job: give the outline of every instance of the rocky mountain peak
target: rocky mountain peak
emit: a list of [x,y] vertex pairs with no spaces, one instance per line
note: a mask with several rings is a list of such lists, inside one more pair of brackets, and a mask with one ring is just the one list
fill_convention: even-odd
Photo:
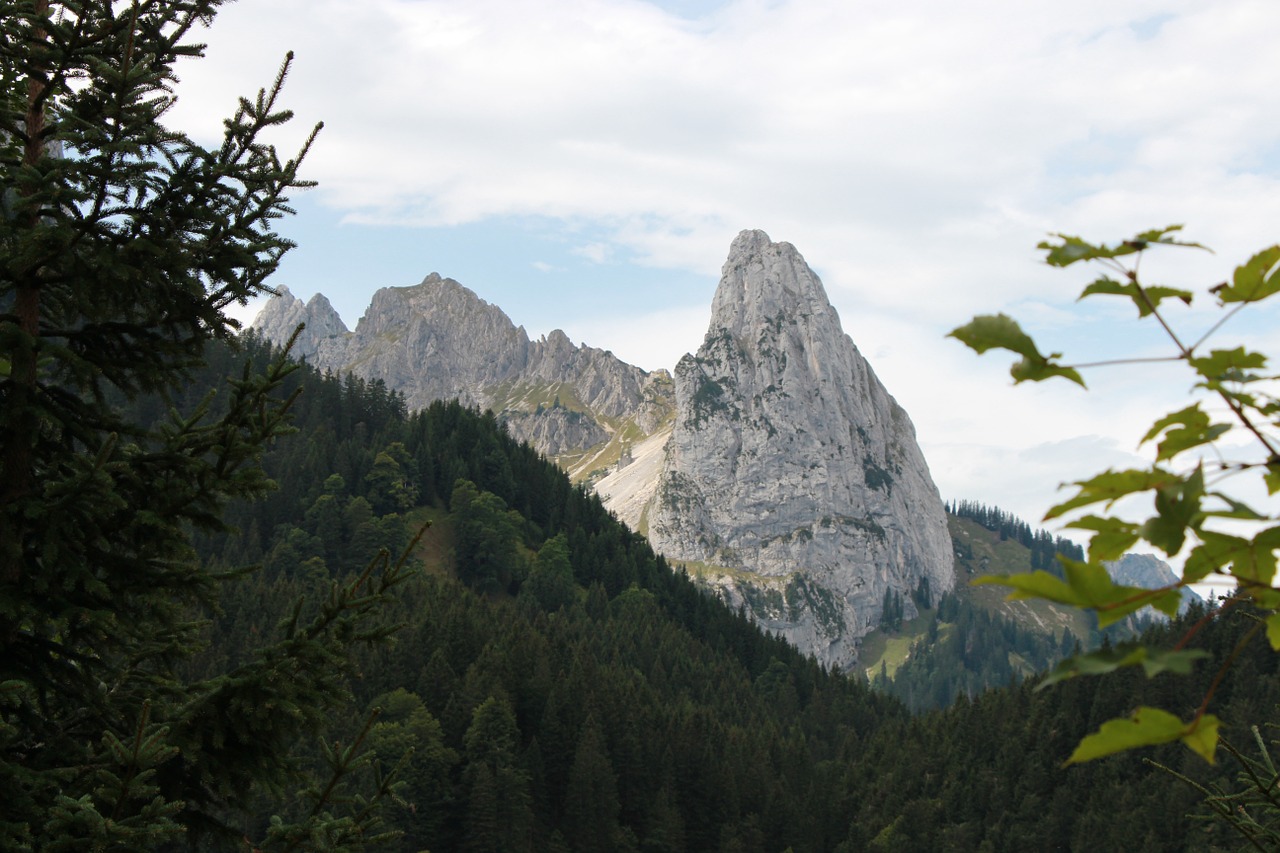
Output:
[[563,362],[572,357],[577,349],[565,332],[559,329],[555,329],[539,342],[543,357],[559,362]]
[[375,334],[398,329],[406,322],[425,324],[444,335],[450,335],[449,325],[457,332],[475,333],[502,338],[521,337],[527,346],[527,337],[498,306],[489,303],[456,281],[433,272],[416,285],[383,288],[375,292],[369,308],[357,327],[357,333]]
[[298,326],[304,323],[306,327],[296,340],[294,352],[303,357],[311,357],[326,341],[346,334],[348,330],[338,314],[326,297],[318,293],[305,303],[293,295],[286,286],[279,286],[275,297],[268,301],[252,325],[267,339],[281,343],[288,340]]
[[762,328],[780,315],[796,318],[820,318],[839,327],[839,320],[829,302],[822,284],[793,245],[785,242],[772,242],[764,231],[748,230],[740,233],[732,243],[712,305],[712,325],[738,333]]
[[[1114,582],[1121,584],[1149,589],[1154,589],[1171,585],[1178,581],[1179,577],[1168,564],[1152,554],[1128,553],[1118,560],[1106,563],[1106,567]],[[1180,592],[1182,601],[1179,612],[1183,612],[1194,603],[1204,603],[1204,599],[1194,590],[1185,586]],[[1145,619],[1134,622],[1136,628],[1146,619],[1160,619],[1164,616],[1149,607],[1139,613]]]
[[733,243],[714,299],[711,323],[701,349],[679,361],[675,375],[676,418],[647,517],[650,537],[659,552],[690,563],[732,603],[746,605],[758,620],[830,665],[848,666],[855,660],[857,641],[879,622],[886,596],[903,597],[909,612],[911,592],[924,588],[936,597],[954,584],[954,564],[943,506],[916,441],[909,417],[885,389],[842,328],[819,279],[791,244],[772,242],[763,231],[745,231]]

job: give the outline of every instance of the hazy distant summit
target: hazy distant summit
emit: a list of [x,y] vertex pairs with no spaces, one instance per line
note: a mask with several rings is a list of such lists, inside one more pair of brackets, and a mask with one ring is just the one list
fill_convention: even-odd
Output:
[[348,333],[348,329],[327,298],[322,294],[317,293],[306,303],[294,296],[286,286],[279,286],[276,297],[270,299],[252,323],[252,327],[269,340],[283,344],[300,324],[306,324],[295,345],[294,353],[312,358],[327,343],[342,339]]
[[[1166,562],[1151,554],[1130,553],[1125,555],[1120,559],[1105,564],[1113,580],[1117,583],[1124,585],[1152,589],[1168,586],[1177,582],[1179,577]],[[1178,612],[1183,612],[1193,604],[1204,603],[1204,599],[1194,590],[1189,587],[1183,587],[1180,591],[1182,601]],[[1154,619],[1163,619],[1163,615],[1151,608],[1146,608],[1139,614]]]

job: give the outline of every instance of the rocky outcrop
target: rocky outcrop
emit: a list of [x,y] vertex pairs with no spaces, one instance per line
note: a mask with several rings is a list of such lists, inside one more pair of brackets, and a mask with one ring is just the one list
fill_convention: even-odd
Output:
[[732,603],[745,605],[755,618],[827,664],[846,667],[855,662],[857,641],[879,623],[887,594],[901,596],[908,616],[913,615],[910,592],[925,587],[936,597],[954,584],[953,554],[944,509],[905,411],[893,400],[843,330],[819,280],[791,244],[771,242],[764,232],[747,230],[734,239],[713,303],[712,320],[701,349],[681,360],[675,371],[676,418],[647,515],[648,536],[659,553],[684,562]]
[[352,335],[344,354],[346,363],[331,365],[338,370],[349,370],[366,379],[381,379],[391,388],[404,394],[410,409],[422,408],[437,400],[458,399],[466,405],[492,408],[493,388],[516,380],[529,361],[530,342],[523,328],[516,327],[501,309],[484,301],[458,283],[433,273],[417,286],[378,289]]
[[306,325],[294,345],[294,352],[303,357],[312,357],[323,347],[343,346],[348,329],[326,297],[318,293],[305,303],[294,296],[286,286],[280,286],[277,290],[277,295],[268,302],[260,312],[252,325],[262,336],[274,342],[284,344],[301,323]]
[[581,481],[599,477],[609,470],[627,443],[646,437],[671,419],[671,376],[665,371],[649,372],[625,363],[606,350],[574,345],[561,330],[534,342],[498,308],[455,281],[433,273],[416,286],[379,289],[354,331],[349,332],[322,294],[304,304],[284,288],[261,310],[252,327],[276,343],[286,341],[300,321],[308,324],[293,351],[318,367],[384,381],[387,386],[403,394],[410,409],[422,408],[437,400],[457,399],[470,406],[494,410],[514,434],[563,464]]
[[[1129,553],[1118,560],[1104,564],[1114,582],[1127,586],[1154,589],[1171,585],[1179,582],[1179,577],[1167,563],[1150,554]],[[1149,621],[1166,619],[1162,613],[1148,607],[1130,617],[1134,630],[1140,630]],[[1179,614],[1195,603],[1204,603],[1204,599],[1195,591],[1187,586],[1180,590],[1181,600]]]
[[526,442],[537,448],[546,456],[559,457],[609,442],[610,435],[597,421],[582,411],[576,411],[560,406],[548,408],[539,408],[532,412],[505,410],[502,416],[510,434],[518,440]]

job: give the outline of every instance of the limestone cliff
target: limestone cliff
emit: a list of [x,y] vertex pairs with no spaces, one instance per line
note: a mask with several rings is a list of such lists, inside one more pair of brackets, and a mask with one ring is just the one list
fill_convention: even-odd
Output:
[[347,328],[326,297],[316,293],[307,304],[294,296],[286,286],[280,286],[277,290],[277,295],[268,302],[251,325],[264,337],[276,343],[285,343],[301,323],[306,325],[295,344],[294,352],[300,356],[312,356],[323,347],[342,340],[349,333]]
[[925,582],[934,597],[954,586],[952,548],[943,507],[905,411],[892,399],[842,328],[818,278],[791,244],[771,242],[762,231],[745,231],[734,240],[714,298],[711,324],[699,351],[682,359],[675,371],[676,418],[646,517],[649,538],[660,553],[684,562],[733,604],[745,604],[755,618],[827,664],[846,667],[855,661],[857,641],[879,622],[887,592],[900,593],[909,612],[913,608],[908,593]]
[[645,438],[671,418],[670,375],[665,371],[648,372],[621,361],[608,351],[573,344],[561,330],[534,342],[499,309],[456,282],[433,273],[416,286],[380,288],[354,331],[349,333],[322,294],[304,304],[283,287],[252,324],[264,337],[281,343],[301,321],[308,325],[294,351],[322,369],[353,373],[365,379],[379,379],[404,396],[410,409],[422,408],[437,400],[460,399],[464,404],[495,411],[513,434],[562,464],[581,481],[607,473],[629,442]]

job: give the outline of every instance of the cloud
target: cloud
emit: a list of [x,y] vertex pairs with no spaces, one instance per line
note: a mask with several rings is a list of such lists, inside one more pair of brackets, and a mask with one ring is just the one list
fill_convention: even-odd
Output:
[[1280,137],[1269,118],[1280,69],[1266,38],[1280,20],[1280,8],[1264,2],[1080,2],[1069,15],[1037,4],[868,3],[736,2],[694,22],[634,0],[577,0],[536,7],[515,0],[243,0],[219,14],[207,61],[183,72],[199,111],[269,80],[283,31],[299,53],[285,99],[307,122],[322,117],[328,125],[311,163],[325,199],[360,221],[439,226],[514,214],[610,222],[614,240],[653,265],[708,270],[740,227],[761,227],[796,243],[844,280],[870,286],[893,279],[877,297],[888,306],[919,304],[923,291],[940,289],[1004,299],[1019,292],[1014,263],[1046,230],[1056,227],[1132,230],[1152,224],[1147,217],[1216,218],[1215,231],[1249,242],[1267,229],[1245,211],[1255,202],[1274,212],[1280,196],[1273,151]]
[[[1109,241],[1177,221],[1218,254],[1179,250],[1152,256],[1143,269],[1160,283],[1194,287],[1224,280],[1249,253],[1273,242],[1280,217],[1280,125],[1274,119],[1280,56],[1273,48],[1280,7],[1270,0],[1079,0],[1070,7],[1002,0],[832,3],[815,0],[734,0],[689,19],[639,0],[574,0],[538,5],[512,0],[242,0],[219,13],[206,60],[184,66],[175,122],[212,138],[235,98],[269,82],[286,46],[298,54],[283,100],[299,117],[283,139],[287,150],[316,119],[327,123],[306,171],[322,183],[315,197],[353,222],[429,229],[524,216],[561,228],[564,243],[595,263],[690,271],[713,279],[737,230],[757,227],[796,245],[821,275],[848,331],[914,420],[946,496],[985,499],[998,482],[1020,513],[1037,501],[1017,489],[1031,478],[1056,487],[1073,459],[1133,446],[1154,417],[1185,404],[1189,382],[1157,367],[1090,375],[1090,393],[1060,387],[1011,388],[1005,359],[974,357],[944,334],[976,313],[1008,311],[1051,346],[1087,361],[1135,346],[1146,355],[1163,342],[1132,333],[1132,311],[1122,303],[1074,302],[1090,274],[1046,268],[1034,246],[1050,231]],[[540,282],[570,334],[647,367],[667,366],[702,340],[707,307],[663,306],[634,318],[579,311]],[[1262,310],[1259,320],[1237,320],[1223,333],[1270,344],[1277,312]],[[1175,316],[1193,330],[1207,328],[1207,302]]]
[[613,248],[606,243],[594,242],[575,247],[571,250],[572,254],[585,258],[597,264],[603,264],[609,261],[613,254]]
[[1000,507],[1037,527],[1043,526],[1069,538],[1083,540],[1081,534],[1063,529],[1060,521],[1046,522],[1041,521],[1050,508],[1075,494],[1069,483],[1087,478],[1109,467],[1126,468],[1142,463],[1140,457],[1123,449],[1110,436],[1086,435],[1018,447],[987,443],[941,443],[923,445],[932,473],[945,499],[965,499]]

